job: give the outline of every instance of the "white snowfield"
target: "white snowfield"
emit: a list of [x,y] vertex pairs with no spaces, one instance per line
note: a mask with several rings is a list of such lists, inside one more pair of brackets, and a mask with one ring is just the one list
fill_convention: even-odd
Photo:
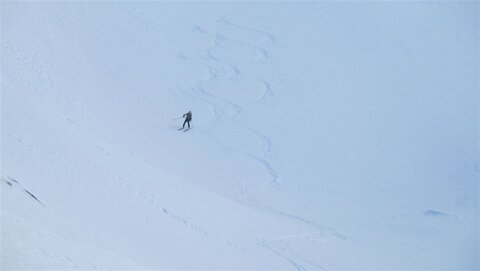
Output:
[[[148,2],[126,1],[55,2],[1,1],[1,270],[66,269],[215,269],[222,270],[245,269],[320,270],[479,269],[479,136],[479,1],[388,2]],[[185,132],[177,130],[183,125],[182,115],[191,109],[193,128]]]

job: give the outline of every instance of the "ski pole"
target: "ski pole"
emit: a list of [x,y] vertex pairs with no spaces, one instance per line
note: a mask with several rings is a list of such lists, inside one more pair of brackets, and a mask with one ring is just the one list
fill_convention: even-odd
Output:
[[181,117],[177,117],[179,118],[174,118],[173,121],[183,118]]

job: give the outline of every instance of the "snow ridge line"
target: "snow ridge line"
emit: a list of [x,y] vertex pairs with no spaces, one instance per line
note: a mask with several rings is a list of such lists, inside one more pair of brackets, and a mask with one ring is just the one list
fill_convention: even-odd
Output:
[[118,175],[114,172],[106,168],[101,168],[104,172],[114,180],[119,183],[128,190],[145,201],[147,203],[161,210],[162,214],[167,216],[171,219],[189,228],[194,231],[206,236],[214,241],[222,243],[235,249],[243,252],[250,255],[250,252],[243,248],[239,245],[231,241],[223,239],[213,234],[205,229],[199,225],[190,221],[179,215],[163,204],[160,201],[156,196],[146,191],[142,188],[136,185],[122,177]]
[[[79,270],[101,270],[94,265],[87,263],[82,264],[78,263],[78,259],[71,259],[75,257],[70,256],[60,255],[55,253],[51,253],[46,251],[38,246],[31,246],[25,243],[22,243],[22,248],[28,250],[30,253],[41,254],[47,258],[57,262],[60,262],[72,269]],[[17,228],[22,228],[34,233],[37,235],[48,237],[49,240],[53,240],[60,243],[69,243],[71,242],[60,234],[53,234],[40,228],[34,227],[33,226],[21,223],[19,219],[13,219],[7,216],[3,216],[2,219],[11,223]],[[28,263],[22,258],[23,268],[28,267],[29,270],[35,270],[39,266],[33,266]],[[20,257],[24,258],[24,255],[16,250],[14,250],[16,254]],[[91,245],[87,241],[86,244]]]
[[281,249],[276,248],[266,240],[262,240],[260,243],[261,246],[271,251],[275,254],[284,259],[294,266],[295,269],[299,271],[303,271],[307,270],[306,268],[299,264],[295,261],[290,258],[291,257],[286,256],[284,252],[278,251]]
[[[196,25],[192,29],[193,32],[197,32],[207,36],[213,39],[213,46],[205,51],[207,60],[216,63],[223,64],[221,68],[214,67],[213,65],[187,57],[181,53],[181,59],[206,67],[210,73],[210,77],[206,80],[200,81],[192,90],[189,94],[196,97],[212,106],[216,116],[215,117],[217,125],[224,121],[238,119],[242,111],[242,107],[234,102],[217,96],[205,90],[204,85],[209,82],[212,83],[219,79],[219,74],[225,74],[226,80],[233,81],[242,75],[237,66],[227,61],[216,56],[214,51],[227,41],[235,45],[248,46],[261,53],[262,59],[268,58],[267,50],[261,47],[247,43],[230,39],[219,33],[213,34]],[[317,232],[310,234],[303,234],[294,236],[287,239],[283,238],[279,238],[274,240],[277,244],[273,244],[273,241],[262,240],[261,245],[289,262],[298,270],[306,270],[305,265],[313,266],[316,269],[325,269],[313,261],[308,259],[292,249],[289,242],[293,240],[311,239],[319,235],[322,236],[328,235],[332,239],[346,239],[340,233],[329,227],[317,225],[313,222],[296,215],[290,214],[277,210],[258,201],[255,197],[250,194],[249,189],[243,181],[247,176],[254,166],[249,166],[240,177],[238,181],[240,195],[249,201],[240,200],[241,203],[269,213],[306,224],[314,228]],[[280,178],[270,163],[267,159],[271,151],[271,142],[269,138],[256,130],[244,124],[242,126],[259,140],[263,142],[262,147],[258,154],[252,154],[235,148],[223,142],[216,137],[211,129],[206,129],[206,132],[213,142],[232,152],[239,153],[249,158],[263,167],[271,177],[271,181],[265,184],[261,184],[266,186],[277,185]],[[255,32],[264,35],[264,41],[273,42],[275,39],[273,35],[255,28],[244,27],[230,22],[223,17],[215,21],[219,24]],[[264,87],[264,94],[260,97],[259,101],[268,99],[273,97],[274,93],[269,82],[265,80],[260,80]],[[230,108],[234,113],[226,114],[225,108]]]

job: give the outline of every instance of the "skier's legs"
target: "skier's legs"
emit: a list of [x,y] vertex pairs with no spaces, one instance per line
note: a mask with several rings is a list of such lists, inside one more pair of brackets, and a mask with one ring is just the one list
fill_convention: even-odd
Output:
[[187,119],[186,118],[183,124],[183,128],[184,128],[186,123],[187,123]]
[[190,128],[190,121],[186,122],[188,123],[188,128]]

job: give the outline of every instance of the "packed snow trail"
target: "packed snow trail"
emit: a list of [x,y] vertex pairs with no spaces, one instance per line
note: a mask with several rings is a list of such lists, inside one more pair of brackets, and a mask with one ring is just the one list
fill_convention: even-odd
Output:
[[[212,39],[213,46],[207,49],[204,53],[200,53],[201,59],[197,59],[193,56],[187,56],[181,51],[178,55],[179,59],[204,67],[208,70],[210,77],[206,80],[199,82],[188,91],[178,88],[182,93],[205,102],[214,108],[215,116],[215,122],[204,129],[204,133],[215,143],[231,152],[240,154],[250,159],[253,164],[249,165],[241,175],[238,181],[239,202],[254,209],[310,226],[313,232],[307,233],[299,233],[289,238],[276,237],[269,239],[259,236],[262,241],[258,244],[288,261],[298,270],[317,269],[325,269],[313,259],[308,259],[296,252],[289,246],[289,242],[311,237],[326,239],[331,241],[346,239],[343,235],[331,228],[319,225],[305,218],[278,210],[262,202],[251,194],[250,190],[271,189],[280,184],[280,177],[269,160],[272,148],[270,139],[259,131],[239,121],[243,110],[243,106],[231,100],[215,95],[208,91],[210,85],[215,84],[220,77],[233,84],[240,76],[256,82],[263,87],[264,92],[252,102],[264,102],[274,97],[274,93],[269,82],[263,79],[257,79],[242,73],[238,65],[216,55],[215,52],[220,48],[229,50],[229,46],[244,46],[249,47],[258,52],[258,57],[251,60],[255,63],[267,61],[269,57],[268,50],[252,41],[244,41],[239,38],[231,37],[231,33],[210,32],[196,24],[191,30]],[[227,129],[229,124],[240,124],[244,135],[250,134],[262,145],[258,153],[251,153],[232,146],[218,138],[212,127],[217,126],[221,123],[227,123]],[[229,21],[223,16],[215,22],[225,26],[248,31],[263,38],[260,43],[274,44],[275,38],[272,34],[258,29],[239,25]],[[269,174],[271,180],[263,180],[256,176],[251,174],[252,168],[260,166]],[[254,179],[257,184],[253,187],[246,184],[245,179]]]

